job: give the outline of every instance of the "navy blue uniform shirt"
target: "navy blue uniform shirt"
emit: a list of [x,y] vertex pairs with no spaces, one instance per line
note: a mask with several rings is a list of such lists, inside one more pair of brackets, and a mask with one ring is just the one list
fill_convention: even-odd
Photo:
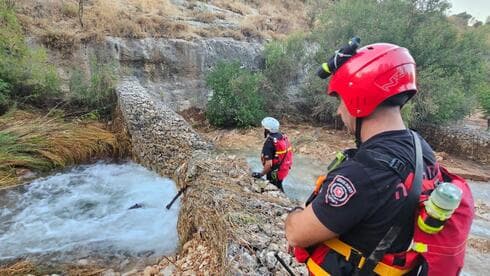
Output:
[[275,148],[273,140],[275,138],[279,140],[282,139],[283,135],[280,133],[269,133],[269,134],[265,142],[264,143],[262,151],[262,156],[263,156],[265,160],[270,160],[274,159],[276,151]]
[[[356,160],[355,158],[346,160],[336,169],[329,173],[318,195],[312,203],[313,211],[320,221],[330,230],[340,235],[340,239],[367,255],[372,252],[389,228],[395,216],[397,216],[405,201],[407,193],[403,186],[404,179],[389,168],[372,167]],[[395,157],[411,166],[413,172],[415,165],[415,151],[412,137],[408,130],[399,130],[380,133],[372,137],[362,144],[358,151],[369,149],[391,157]],[[408,249],[413,233],[413,218],[411,218],[388,252],[398,252]],[[419,136],[421,140],[425,170],[424,177],[432,178],[436,161],[431,147]]]

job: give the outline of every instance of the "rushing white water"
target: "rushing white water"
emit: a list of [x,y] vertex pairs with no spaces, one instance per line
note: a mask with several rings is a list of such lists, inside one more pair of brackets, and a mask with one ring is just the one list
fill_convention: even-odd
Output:
[[[113,259],[118,256],[159,256],[169,254],[176,250],[178,239],[176,228],[179,206],[179,200],[168,211],[165,206],[177,192],[174,182],[161,177],[137,164],[99,164],[77,167],[70,171],[34,181],[31,184],[0,192],[0,262],[19,257],[54,255],[63,262],[92,256],[101,256]],[[136,203],[140,204],[142,208],[128,209]]]

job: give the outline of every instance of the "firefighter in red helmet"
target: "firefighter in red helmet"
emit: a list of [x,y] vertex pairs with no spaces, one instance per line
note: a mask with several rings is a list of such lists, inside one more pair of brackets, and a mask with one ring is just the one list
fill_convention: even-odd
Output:
[[[442,179],[433,151],[425,140],[405,126],[401,114],[401,107],[417,93],[415,62],[407,49],[393,44],[385,43],[373,44],[357,49],[359,39],[353,39],[350,44],[338,50],[330,60],[322,66],[319,76],[324,77],[332,75],[326,93],[339,99],[338,114],[349,131],[355,136],[357,148],[346,151],[339,163],[317,182],[317,189],[304,208],[296,207],[288,216],[285,223],[286,238],[298,261],[306,263],[311,275],[402,275],[413,271],[415,266],[421,266],[418,257],[398,259],[394,257],[387,265],[379,260],[391,253],[405,252],[409,249],[414,233],[414,221],[419,193],[412,183],[430,181],[433,185]],[[398,232],[393,235],[394,224]]]

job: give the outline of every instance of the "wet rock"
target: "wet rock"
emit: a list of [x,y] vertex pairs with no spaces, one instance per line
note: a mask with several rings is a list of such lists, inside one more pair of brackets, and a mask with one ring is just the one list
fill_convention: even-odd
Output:
[[112,269],[108,269],[110,270],[103,271],[101,274],[101,276],[118,276],[121,274],[116,272]]
[[278,256],[288,265],[292,265],[291,264],[293,260],[293,259],[290,254],[289,254],[282,252],[278,252]]
[[168,266],[161,270],[160,269],[159,275],[164,276],[169,276],[174,275],[176,267],[175,269],[175,266],[173,264],[169,264]]
[[89,260],[85,259],[81,259],[77,261],[77,265],[83,266],[87,266],[89,264]]
[[152,266],[150,267],[146,267],[144,271],[143,270],[143,275],[146,276],[153,276],[158,274],[159,272],[159,270],[157,266]]
[[134,269],[132,270],[124,273],[120,276],[134,276],[138,274],[138,270],[136,269]]
[[261,250],[267,247],[270,242],[271,238],[266,236],[267,235],[257,235],[254,240],[250,241],[250,245],[257,250]]
[[182,274],[182,276],[194,276],[198,274],[194,271],[190,270],[191,271],[184,271]]
[[297,275],[309,275],[308,269],[307,269],[305,265],[301,265],[301,266],[294,267],[294,271],[298,272],[295,274]]
[[34,179],[37,175],[38,174],[30,170],[25,168],[20,168],[22,169],[16,169],[15,171],[16,175],[20,181],[24,181],[32,179]]
[[142,204],[136,203],[135,204],[128,208],[128,210],[141,208],[144,206]]
[[276,267],[278,261],[277,260],[275,256],[274,257],[274,252],[267,252],[266,255],[266,259],[265,257],[267,267],[270,269],[272,269]]
[[243,267],[246,267],[253,271],[256,269],[257,265],[257,261],[255,257],[246,252],[245,251],[242,255],[241,253],[241,260],[240,260],[243,265]]
[[272,275],[272,274],[267,267],[262,267],[258,269],[258,275]]

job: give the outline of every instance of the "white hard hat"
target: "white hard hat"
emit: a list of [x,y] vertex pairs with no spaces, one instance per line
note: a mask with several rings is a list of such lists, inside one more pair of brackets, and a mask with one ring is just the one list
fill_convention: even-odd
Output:
[[279,121],[272,117],[265,117],[261,122],[262,126],[266,129],[270,131],[272,133],[277,133],[279,130],[280,125]]

